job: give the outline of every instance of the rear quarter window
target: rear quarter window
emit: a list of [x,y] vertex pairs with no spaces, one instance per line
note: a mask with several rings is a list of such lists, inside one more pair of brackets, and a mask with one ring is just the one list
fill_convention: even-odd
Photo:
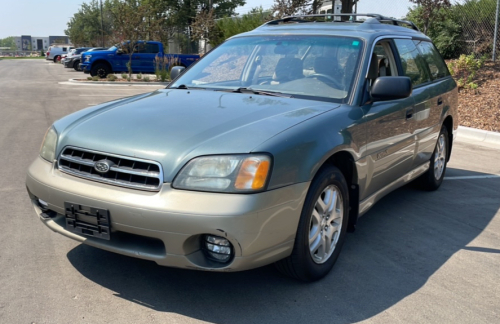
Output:
[[440,54],[432,43],[425,41],[418,40],[414,40],[415,45],[417,46],[429,68],[432,80],[443,78],[449,76],[450,74],[446,65]]

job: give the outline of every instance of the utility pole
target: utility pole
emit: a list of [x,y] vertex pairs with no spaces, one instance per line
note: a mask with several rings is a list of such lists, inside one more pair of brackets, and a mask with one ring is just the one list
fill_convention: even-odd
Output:
[[499,20],[500,1],[500,0],[497,0],[496,15],[495,24],[494,39],[493,44],[493,48],[492,61],[495,62],[496,60],[496,56],[497,40],[498,36]]
[[102,0],[100,0],[100,6],[101,22],[101,31],[102,43],[102,47],[104,47],[104,38],[103,21],[103,17],[102,4]]

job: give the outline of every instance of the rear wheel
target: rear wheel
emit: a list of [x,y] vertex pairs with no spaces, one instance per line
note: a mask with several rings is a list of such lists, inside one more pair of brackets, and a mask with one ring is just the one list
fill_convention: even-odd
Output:
[[347,182],[339,169],[333,166],[327,166],[322,169],[313,181],[306,198],[299,223],[292,254],[288,257],[275,263],[278,270],[288,276],[304,281],[316,281],[328,274],[337,260],[344,242],[347,228],[349,209],[349,199]]
[[53,62],[55,63],[60,62],[61,58],[58,54],[57,56],[54,57]]
[[79,67],[80,61],[75,61],[73,64],[73,66],[74,70],[78,71],[82,71],[81,70]]
[[431,157],[430,162],[430,166],[426,173],[423,174],[419,179],[420,184],[422,189],[426,190],[431,191],[437,190],[440,186],[444,178],[446,170],[449,144],[448,141],[449,138],[447,128],[443,125],[440,132],[435,149]]
[[100,63],[92,67],[92,68],[90,72],[91,76],[97,76],[100,78],[106,78],[110,71],[109,67],[106,64]]

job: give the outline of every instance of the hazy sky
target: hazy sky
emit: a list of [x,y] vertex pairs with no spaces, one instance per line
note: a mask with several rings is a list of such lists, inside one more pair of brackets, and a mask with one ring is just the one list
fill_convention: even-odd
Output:
[[[0,38],[11,36],[29,35],[34,36],[56,36],[63,35],[70,17],[77,11],[81,3],[86,1],[80,0],[0,0]],[[358,10],[358,12],[367,12],[380,13],[389,16],[399,17],[404,16],[410,4],[407,0],[360,0]],[[247,4],[237,9],[237,13],[245,13],[254,7],[261,6],[265,9],[269,8],[273,5],[273,0],[247,0]]]

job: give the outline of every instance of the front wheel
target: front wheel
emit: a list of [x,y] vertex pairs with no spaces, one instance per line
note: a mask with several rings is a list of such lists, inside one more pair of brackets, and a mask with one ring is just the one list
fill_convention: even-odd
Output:
[[349,214],[349,199],[347,182],[339,169],[333,166],[326,166],[320,171],[313,181],[305,200],[296,236],[293,250],[290,256],[275,263],[278,270],[286,275],[300,280],[309,282],[318,280],[327,275],[335,263],[340,253],[345,238]]
[[426,173],[423,174],[419,179],[420,184],[423,189],[429,191],[433,191],[438,189],[443,181],[445,174],[447,165],[447,161],[449,146],[449,136],[447,128],[443,125],[439,134],[436,146],[430,160],[430,166]]
[[110,71],[109,67],[105,64],[100,63],[93,66],[90,72],[91,76],[97,76],[100,78],[106,78]]

